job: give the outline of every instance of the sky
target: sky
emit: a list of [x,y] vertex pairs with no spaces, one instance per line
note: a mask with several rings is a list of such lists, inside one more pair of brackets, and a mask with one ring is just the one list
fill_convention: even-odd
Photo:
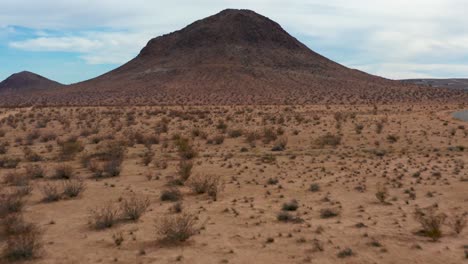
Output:
[[74,83],[98,76],[123,64],[136,56],[150,39],[182,28],[196,20],[215,14],[226,8],[251,9],[281,24],[285,30],[315,51],[350,68],[354,68],[391,79],[468,77],[468,31],[467,0],[287,0],[173,0],[169,1],[155,0],[98,0],[0,0],[0,81],[12,74],[25,70],[31,71],[66,84]]

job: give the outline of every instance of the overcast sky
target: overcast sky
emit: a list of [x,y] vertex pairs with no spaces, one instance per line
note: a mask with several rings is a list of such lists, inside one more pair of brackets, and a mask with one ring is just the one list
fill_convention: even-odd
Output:
[[393,79],[433,77],[468,77],[468,0],[286,0],[173,0],[169,1],[113,0],[0,0],[0,80],[25,69],[64,83],[72,83],[97,76],[132,59],[151,38],[179,29],[194,21],[216,13],[227,8],[251,9],[280,23],[286,30],[313,50],[346,66]]

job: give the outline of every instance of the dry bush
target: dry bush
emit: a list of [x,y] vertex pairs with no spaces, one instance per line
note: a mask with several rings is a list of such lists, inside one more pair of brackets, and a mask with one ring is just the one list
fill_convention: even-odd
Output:
[[426,236],[430,238],[434,241],[437,241],[442,235],[442,231],[441,229],[447,217],[444,213],[437,213],[437,208],[433,206],[428,208],[420,209],[416,209],[414,216],[416,221],[421,225],[422,229],[422,233]]
[[0,217],[2,217],[12,213],[17,213],[21,211],[24,205],[24,199],[22,195],[17,192],[13,192],[9,193],[6,193],[0,194]]
[[246,142],[251,146],[255,146],[255,144],[256,140],[260,138],[260,136],[255,132],[250,132],[245,135],[246,139]]
[[188,160],[192,159],[196,157],[197,153],[193,148],[188,139],[182,138],[178,138],[175,143],[176,146],[179,154],[182,159]]
[[11,169],[16,168],[19,163],[21,160],[22,159],[6,157],[2,157],[1,159],[0,157],[0,168]]
[[123,234],[120,230],[119,232],[113,234],[112,237],[113,240],[115,245],[118,246],[119,246],[123,243],[124,239]]
[[297,216],[295,216],[286,211],[282,211],[277,214],[277,220],[281,222],[286,222],[299,223],[303,222],[303,219]]
[[388,193],[388,189],[384,186],[382,184],[378,184],[377,187],[377,192],[375,194],[376,198],[380,201],[379,202],[384,204],[387,203],[386,201],[389,195]]
[[466,226],[467,224],[466,214],[456,214],[455,216],[454,214],[449,224],[452,229],[457,235],[461,233]]
[[225,139],[224,135],[217,135],[212,138],[207,140],[207,144],[219,145],[223,144]]
[[156,222],[156,232],[159,237],[160,235],[160,241],[168,243],[179,243],[184,242],[194,235],[198,233],[200,229],[197,225],[198,218],[193,214],[185,213],[181,214],[163,217]]
[[241,129],[231,129],[233,130],[229,130],[228,133],[229,137],[233,138],[237,138],[241,136],[242,136],[243,132]]
[[4,180],[5,183],[9,185],[16,186],[25,186],[29,185],[29,181],[32,179],[28,175],[24,173],[20,173],[15,171],[16,172],[11,172],[6,174]]
[[126,147],[123,142],[115,141],[110,141],[100,145],[95,153],[83,155],[81,158],[81,162],[83,167],[87,168],[93,172],[94,177],[98,178],[113,177],[119,176],[121,171],[121,165],[123,161]]
[[178,201],[182,198],[182,194],[181,193],[178,189],[174,188],[169,188],[171,189],[163,190],[160,197],[161,201],[169,201],[174,202]]
[[41,191],[43,195],[43,199],[41,199],[45,202],[52,202],[59,201],[61,198],[61,193],[58,188],[57,185],[48,183],[49,184],[46,184],[41,187]]
[[310,185],[309,190],[309,191],[313,192],[317,192],[320,191],[320,185],[316,183],[314,183]]
[[148,149],[143,153],[142,158],[142,164],[143,162],[144,166],[147,166],[152,162],[155,155],[154,152],[153,152],[149,149]]
[[284,137],[279,138],[275,143],[272,149],[272,151],[284,151],[286,148],[288,142],[288,138],[286,136],[282,136]]
[[40,141],[44,143],[47,142],[52,141],[57,139],[57,135],[56,134],[52,132],[48,132],[48,133],[43,134],[41,137]]
[[8,150],[8,147],[6,143],[0,143],[0,154],[6,154]]
[[222,191],[224,187],[224,183],[221,181],[221,177],[216,175],[206,175],[204,176],[198,175],[190,177],[187,184],[187,185],[194,193],[198,194],[202,194],[207,193],[212,199],[216,201],[217,199],[218,194]]
[[178,173],[180,178],[182,182],[185,182],[190,176],[192,171],[193,165],[192,161],[182,160],[179,163],[179,168]]
[[117,220],[118,212],[117,208],[111,203],[105,204],[107,205],[90,210],[89,221],[90,226],[95,229],[99,230],[109,228],[113,226],[116,222]]
[[282,209],[284,211],[296,211],[298,209],[299,205],[297,201],[298,200],[293,200],[289,202],[283,204]]
[[63,182],[63,195],[69,198],[74,198],[79,196],[86,188],[86,186],[83,180],[81,179],[73,179],[71,180],[67,180]]
[[389,143],[394,143],[398,141],[399,137],[395,135],[391,134],[386,137],[388,138],[386,138]]
[[324,219],[335,217],[339,215],[339,214],[338,210],[331,208],[320,209],[320,217]]
[[58,165],[55,169],[55,171],[53,177],[53,178],[58,179],[70,179],[74,177],[74,173],[73,168],[69,165]]
[[25,222],[23,217],[21,213],[16,213],[5,216],[1,221],[1,231],[3,235],[10,236],[17,235],[19,234],[28,232],[32,230],[35,226],[32,224]]
[[31,148],[25,147],[23,150],[24,156],[26,161],[33,162],[38,162],[43,160],[43,159],[38,153],[34,152]]
[[335,147],[341,144],[341,136],[337,135],[333,135],[333,134],[328,133],[325,135],[320,137],[315,140],[315,143],[321,147],[330,146]]
[[30,227],[24,230],[20,233],[15,235],[9,236],[6,241],[6,246],[3,253],[5,257],[11,261],[27,260],[31,259],[35,257],[42,246],[42,234],[36,226],[32,225]]
[[263,132],[263,137],[262,141],[264,144],[268,144],[276,140],[277,140],[277,134],[274,130],[274,128],[265,128]]
[[29,165],[25,167],[26,173],[26,175],[29,175],[27,176],[35,179],[39,178],[43,178],[45,174],[43,169],[41,166],[37,165]]
[[150,202],[148,198],[139,197],[135,196],[132,196],[131,198],[123,200],[120,207],[121,209],[122,217],[129,220],[133,221],[137,221],[147,210],[150,204]]
[[70,138],[70,139],[64,142],[59,142],[60,147],[59,160],[69,160],[73,159],[76,155],[77,154],[84,150],[84,148],[81,143],[80,141],[79,141],[75,138]]

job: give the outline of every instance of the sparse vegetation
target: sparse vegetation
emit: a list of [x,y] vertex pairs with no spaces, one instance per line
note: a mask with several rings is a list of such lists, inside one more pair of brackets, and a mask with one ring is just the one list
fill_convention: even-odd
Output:
[[124,199],[121,203],[121,210],[123,218],[128,220],[135,221],[139,220],[142,215],[146,212],[150,204],[150,202],[148,198],[139,197],[135,196],[132,196],[132,197],[128,199]]
[[436,207],[430,207],[422,209],[416,209],[414,216],[417,222],[421,225],[423,234],[428,237],[435,241],[439,240],[442,236],[442,231],[441,229],[447,217],[445,213],[438,213]]
[[200,229],[197,225],[198,220],[196,216],[188,213],[178,214],[179,215],[167,216],[163,217],[156,222],[156,234],[160,237],[159,240],[166,243],[179,243],[184,242],[194,235],[198,233]]

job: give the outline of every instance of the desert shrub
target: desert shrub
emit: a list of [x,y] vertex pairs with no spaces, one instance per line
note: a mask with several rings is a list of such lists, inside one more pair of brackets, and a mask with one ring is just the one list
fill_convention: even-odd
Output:
[[216,201],[218,196],[219,192],[221,192],[224,187],[224,185],[222,181],[220,176],[210,175],[203,176],[199,175],[195,175],[197,176],[192,176],[188,181],[188,186],[194,193],[198,194],[202,194],[207,193],[212,199]]
[[61,194],[58,188],[55,184],[49,184],[51,183],[47,184],[46,184],[41,187],[41,191],[43,195],[43,199],[41,199],[45,202],[52,202],[59,201],[61,198]]
[[192,171],[193,165],[194,164],[190,161],[185,160],[181,160],[179,163],[179,167],[178,172],[180,178],[184,183],[190,176]]
[[316,183],[314,183],[310,185],[309,190],[309,191],[313,192],[317,192],[320,191],[320,185]]
[[6,246],[4,250],[4,256],[8,259],[12,261],[27,260],[34,258],[42,246],[41,239],[42,235],[38,228],[34,226],[23,232],[13,236],[9,236],[6,241]]
[[169,211],[173,213],[181,213],[183,210],[183,206],[181,202],[177,202],[173,204],[174,205],[170,207]]
[[81,143],[81,142],[75,139],[76,138],[72,138],[64,142],[59,142],[60,148],[59,160],[69,160],[73,159],[76,155],[77,154],[81,152],[84,148]]
[[265,128],[263,132],[263,137],[262,141],[264,144],[268,144],[276,140],[277,140],[277,134],[274,130],[273,128]]
[[248,133],[247,133],[245,137],[246,137],[246,141],[250,146],[254,146],[257,139],[261,137],[255,132],[250,132]]
[[46,142],[52,141],[57,139],[57,135],[55,133],[49,132],[50,133],[43,134],[41,137],[40,141],[45,143]]
[[315,142],[318,145],[322,147],[326,146],[330,146],[335,147],[341,144],[341,136],[337,135],[333,135],[329,133],[327,133],[327,134],[316,139]]
[[267,180],[267,184],[270,185],[274,185],[278,184],[279,180],[276,178],[270,178]]
[[168,128],[169,120],[165,119],[160,121],[156,124],[155,131],[157,134],[166,133],[168,132]]
[[144,198],[135,196],[132,196],[132,197],[128,199],[124,199],[121,204],[121,210],[123,219],[127,219],[133,221],[137,221],[147,210],[150,204],[150,202],[148,198]]
[[119,176],[121,172],[121,165],[122,161],[118,160],[112,160],[104,163],[103,170],[104,174],[103,174],[104,176],[115,177]]
[[69,165],[57,165],[59,166],[55,167],[55,171],[53,177],[53,178],[58,179],[70,179],[74,177],[74,173],[73,168]]
[[395,135],[391,134],[392,135],[388,135],[387,138],[386,138],[389,143],[394,143],[398,141],[399,137]]
[[27,147],[26,146],[23,150],[24,156],[27,161],[32,162],[38,162],[43,160],[43,159],[38,153],[34,152],[31,148]]
[[0,154],[6,154],[8,150],[7,144],[4,143],[0,143]]
[[25,168],[26,172],[25,172],[27,176],[35,179],[39,178],[43,178],[45,174],[43,169],[41,166],[37,165],[27,165]]
[[79,196],[86,188],[86,186],[83,180],[79,179],[73,179],[71,180],[67,180],[63,182],[63,195],[69,198],[74,198]]
[[26,186],[28,185],[31,178],[27,174],[23,173],[21,173],[14,171],[16,172],[10,172],[5,175],[4,182],[7,184],[15,186]]
[[342,258],[349,257],[354,255],[354,253],[351,248],[346,248],[342,250],[337,253],[337,257],[339,258]]
[[360,124],[356,124],[355,126],[355,130],[356,134],[361,134],[364,127],[364,125]]
[[266,153],[268,154],[265,154],[260,158],[263,163],[267,163],[270,164],[276,162],[276,156],[272,154]]
[[215,127],[219,130],[224,131],[222,132],[226,131],[227,127],[227,123],[226,125],[225,122],[223,120],[219,120],[217,126]]
[[175,143],[176,146],[179,154],[182,159],[190,160],[191,159],[195,158],[197,154],[193,147],[190,143],[188,139],[183,138],[179,138]]
[[449,224],[451,224],[450,225],[452,229],[456,234],[460,234],[466,226],[467,224],[466,214],[454,214],[452,218]]
[[283,151],[287,148],[286,147],[288,141],[287,137],[283,136],[284,137],[279,138],[275,143],[272,149],[272,151]]
[[123,233],[121,231],[116,233],[115,232],[112,236],[112,240],[113,238],[114,243],[116,246],[120,246],[124,241]]
[[296,211],[298,209],[299,205],[297,201],[298,200],[293,200],[289,202],[283,204],[282,209],[284,211]]
[[242,136],[243,132],[241,129],[231,129],[233,130],[229,130],[228,133],[229,137],[233,138],[237,138],[241,136]]
[[388,193],[388,189],[384,186],[382,184],[378,184],[377,186],[377,190],[375,194],[376,198],[380,201],[379,202],[384,204],[387,203],[386,201],[389,195]]
[[376,132],[377,134],[381,134],[381,133],[383,130],[384,125],[383,122],[378,122],[376,125]]
[[211,140],[210,138],[207,142],[209,144],[219,145],[223,144],[225,139],[224,135],[218,135],[214,136]]
[[437,213],[437,208],[433,206],[428,208],[420,209],[416,209],[414,216],[416,221],[421,225],[422,229],[422,233],[426,236],[430,238],[434,241],[436,241],[442,236],[442,232],[441,228],[447,217],[444,213]]
[[0,158],[0,168],[4,168],[9,169],[16,168],[19,163],[22,160],[17,158],[4,157],[2,158]]
[[193,128],[191,131],[192,137],[199,137],[201,135],[202,131],[198,128]]
[[147,166],[152,162],[155,155],[151,150],[148,149],[143,153],[142,158],[142,163],[145,165],[143,166]]
[[160,241],[168,243],[179,243],[184,242],[194,235],[198,233],[200,229],[197,225],[198,218],[192,214],[185,213],[181,214],[163,217],[156,222],[156,234],[160,237]]
[[16,213],[5,216],[2,220],[1,218],[1,231],[4,235],[9,236],[17,235],[23,233],[31,231],[35,226],[33,224],[25,222],[23,217],[21,213]]
[[0,194],[0,217],[5,216],[9,214],[16,213],[20,212],[24,206],[24,200],[23,196],[16,192],[10,192],[12,193]]
[[288,222],[299,223],[303,221],[304,220],[299,217],[295,216],[286,211],[282,211],[277,214],[277,220],[281,222]]
[[109,203],[105,205],[91,210],[90,209],[89,222],[90,226],[95,229],[99,230],[109,228],[113,226],[116,222],[117,221],[118,211],[113,204]]
[[339,215],[339,212],[335,209],[329,208],[325,208],[320,210],[320,217],[324,219],[335,217]]
[[182,198],[182,194],[181,193],[178,189],[174,188],[170,188],[172,189],[163,190],[160,197],[161,201],[169,201],[173,202],[178,201]]

